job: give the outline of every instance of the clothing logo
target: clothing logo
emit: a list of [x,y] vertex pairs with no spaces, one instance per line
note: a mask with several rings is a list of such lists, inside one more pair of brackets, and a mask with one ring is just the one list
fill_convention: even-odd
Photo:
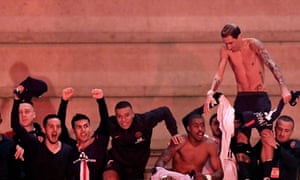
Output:
[[139,131],[135,133],[136,140],[135,144],[141,143],[142,142],[146,140],[141,136],[143,135],[142,132]]
[[268,119],[266,118],[264,113],[260,112],[257,112],[253,114],[255,115],[258,122],[258,124],[260,127],[267,126],[272,126],[272,122]]
[[121,136],[117,135],[112,138],[116,139],[120,137]]
[[114,161],[115,160],[109,160],[107,163],[106,167],[111,167],[113,165]]

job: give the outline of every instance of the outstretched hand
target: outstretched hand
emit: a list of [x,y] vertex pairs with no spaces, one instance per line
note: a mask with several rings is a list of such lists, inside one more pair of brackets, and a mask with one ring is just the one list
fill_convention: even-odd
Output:
[[210,108],[212,108],[217,105],[219,104],[219,97],[223,94],[219,92],[208,91],[206,100],[204,104],[204,113],[205,113],[209,112]]
[[184,142],[184,137],[182,135],[178,134],[177,134],[173,136],[172,135],[171,142],[172,140],[173,144],[177,144],[175,145],[180,144],[183,142]]
[[281,96],[285,104],[289,103],[292,97],[291,93],[287,88],[283,88],[281,91]]
[[20,85],[18,86],[14,89],[15,99],[18,99],[16,100],[20,99],[19,95],[23,93],[24,89],[25,89],[24,86]]
[[16,147],[16,151],[14,155],[15,157],[15,159],[21,159],[19,160],[24,161],[24,155],[23,157],[24,153],[24,150],[21,146],[17,144]]
[[263,131],[260,133],[261,139],[264,143],[269,145],[270,146],[271,146],[275,149],[277,149],[279,144],[277,143],[273,135],[271,134],[273,133],[269,133],[265,131]]
[[91,93],[93,98],[98,99],[100,99],[104,97],[104,94],[102,89],[99,89],[96,88],[92,89]]

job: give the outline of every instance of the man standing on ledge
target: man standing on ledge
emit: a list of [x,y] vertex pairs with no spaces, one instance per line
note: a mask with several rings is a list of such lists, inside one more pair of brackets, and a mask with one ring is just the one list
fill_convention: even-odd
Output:
[[[222,80],[226,66],[229,62],[234,73],[237,85],[237,96],[234,103],[234,107],[236,112],[236,118],[241,120],[241,114],[246,111],[261,112],[269,112],[271,109],[271,103],[267,93],[264,90],[264,65],[268,67],[279,84],[281,95],[285,103],[289,102],[291,95],[285,83],[279,68],[273,60],[261,41],[254,38],[242,38],[240,28],[234,24],[226,24],[221,31],[221,35],[224,45],[221,49],[220,54],[220,59],[217,72],[213,79],[211,88],[207,93],[207,97],[205,105],[205,112],[209,112],[209,105],[213,105],[216,103],[213,97],[214,92],[217,90]],[[247,171],[249,170],[250,159],[247,155],[250,149],[249,140],[251,133],[251,128],[244,128],[237,133],[237,159],[239,167],[239,173],[242,179],[251,179],[251,172]],[[276,144],[275,140],[270,140],[270,137],[273,137],[272,128],[272,124],[261,129],[260,134],[263,145],[261,157],[263,162],[265,179],[270,179],[271,166],[274,148],[276,148]]]

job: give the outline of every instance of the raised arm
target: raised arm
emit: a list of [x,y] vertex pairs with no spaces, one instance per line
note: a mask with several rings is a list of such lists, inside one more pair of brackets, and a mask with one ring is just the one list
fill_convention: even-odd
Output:
[[264,46],[262,42],[256,39],[252,39],[250,46],[255,51],[258,56],[263,62],[270,70],[277,81],[279,85],[281,93],[281,97],[283,98],[284,103],[288,103],[289,102],[291,98],[291,94],[287,87],[282,74],[279,67],[271,57],[269,53],[265,47]]
[[[13,130],[21,140],[26,148],[30,148],[31,150],[35,150],[35,145],[36,143],[40,143],[37,137],[32,134],[29,134],[24,127],[20,124],[19,115],[19,108],[21,101],[17,95],[15,95],[12,109],[11,114],[11,127]],[[22,91],[22,88],[19,88],[20,91]]]
[[224,48],[222,48],[220,52],[220,60],[218,65],[218,69],[216,73],[213,78],[213,80],[211,84],[211,88],[208,90],[206,100],[204,106],[204,113],[209,112],[210,106],[214,106],[216,103],[215,98],[214,100],[213,96],[217,90],[220,85],[222,81],[226,66],[229,58],[227,50]]
[[70,87],[63,89],[62,94],[62,96],[58,111],[58,115],[61,121],[61,125],[62,131],[59,139],[64,142],[68,144],[73,145],[74,141],[70,136],[68,132],[68,130],[66,124],[66,117],[67,107],[69,100],[73,95],[74,93],[74,89]]
[[[188,120],[188,119],[191,115],[196,114],[202,115],[204,112],[205,105],[203,105],[195,109],[186,115],[182,120],[183,123],[185,124]],[[213,94],[212,97],[214,99],[215,103],[214,105],[220,104],[219,103],[219,97],[223,94],[219,92],[217,92]],[[212,108],[215,106],[210,105],[209,109],[210,108]]]
[[19,120],[19,113],[18,111],[20,102],[22,102],[19,99],[15,98],[13,102],[13,107],[11,113],[11,127],[15,133],[20,134],[25,133],[23,132],[27,133],[25,129],[20,125]]
[[145,121],[145,125],[147,126],[154,127],[160,122],[164,120],[168,130],[171,135],[173,136],[178,134],[178,131],[176,121],[172,113],[168,107],[164,106],[162,107],[160,107],[145,113],[141,115],[142,117]]
[[92,97],[96,99],[98,106],[99,115],[101,120],[100,121],[99,125],[94,134],[94,135],[101,134],[106,137],[109,137],[108,124],[108,119],[109,117],[107,107],[105,102],[103,90],[101,89],[93,89],[91,93],[92,93]]

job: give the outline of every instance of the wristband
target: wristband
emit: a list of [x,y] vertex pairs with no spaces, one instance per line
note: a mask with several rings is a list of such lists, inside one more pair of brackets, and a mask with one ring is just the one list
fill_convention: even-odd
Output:
[[210,89],[207,93],[208,96],[212,96],[214,93],[214,91]]
[[208,174],[206,175],[205,176],[207,180],[212,180],[212,176]]

